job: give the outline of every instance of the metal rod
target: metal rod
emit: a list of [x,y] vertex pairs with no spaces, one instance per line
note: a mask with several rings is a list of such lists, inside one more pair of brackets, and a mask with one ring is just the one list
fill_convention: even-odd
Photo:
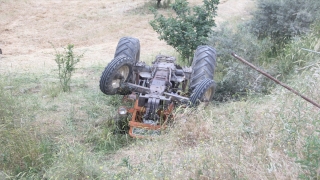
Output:
[[309,49],[301,48],[303,50],[315,53],[320,54],[320,52],[314,51]]
[[236,54],[235,53],[231,53],[232,56],[244,63],[248,65],[249,66],[262,74],[275,82],[280,85],[284,87],[295,94],[299,96],[307,101],[320,109],[320,105],[317,103],[313,101],[307,97],[301,94],[287,85],[281,82],[273,77],[262,70],[256,67],[252,64],[240,57]]

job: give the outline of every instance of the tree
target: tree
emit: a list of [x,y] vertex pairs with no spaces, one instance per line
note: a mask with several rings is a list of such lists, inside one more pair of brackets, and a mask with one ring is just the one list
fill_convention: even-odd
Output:
[[272,48],[274,53],[282,49],[286,43],[294,37],[307,33],[310,29],[310,25],[318,18],[319,20],[320,10],[320,0],[307,0],[309,1],[301,0],[259,0],[257,10],[253,13],[253,18],[250,24],[252,31],[256,34],[259,39],[270,38],[274,44]]
[[161,40],[165,40],[167,44],[173,47],[181,56],[183,61],[187,62],[189,64],[193,63],[191,59],[195,50],[198,46],[206,43],[209,35],[213,32],[212,27],[216,26],[214,19],[213,19],[216,15],[217,5],[219,4],[219,0],[203,0],[203,5],[199,6],[189,7],[187,0],[177,0],[170,5],[177,16],[171,16],[167,18],[153,9],[154,16],[154,20],[150,21],[150,24],[156,32],[160,35],[159,38]]

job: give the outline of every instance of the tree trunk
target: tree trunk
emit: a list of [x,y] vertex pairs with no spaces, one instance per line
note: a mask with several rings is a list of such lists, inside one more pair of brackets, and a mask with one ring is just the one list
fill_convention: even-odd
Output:
[[157,6],[159,9],[161,1],[161,0],[157,0]]

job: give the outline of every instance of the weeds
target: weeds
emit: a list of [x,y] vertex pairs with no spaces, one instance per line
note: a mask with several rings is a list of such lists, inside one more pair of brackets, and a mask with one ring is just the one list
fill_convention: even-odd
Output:
[[2,79],[0,79],[0,126],[4,125],[4,126],[8,127],[9,126],[13,127],[14,125],[13,120],[14,116],[14,113],[16,109],[14,101],[10,93],[6,92],[3,85]]
[[[104,97],[97,87],[98,75],[93,73],[94,78],[85,76],[78,77],[82,84],[74,87],[74,93],[62,93],[56,85],[47,81],[47,74],[21,74],[17,73],[0,79],[0,178],[19,179],[298,179],[319,179],[319,135],[320,117],[319,110],[304,102],[294,95],[281,88],[270,89],[268,96],[249,96],[244,101],[230,102],[216,105],[210,104],[205,108],[195,110],[190,113],[188,109],[183,109],[176,114],[173,126],[169,128],[167,133],[151,140],[133,140],[126,135],[113,133],[114,122],[112,118],[116,111],[116,107],[123,103],[120,96]],[[227,42],[221,42],[218,52],[226,51],[218,57],[230,68],[220,74],[221,79],[225,78],[225,84],[248,94],[264,85],[259,81],[255,84],[258,75],[235,63],[227,55],[230,49],[235,49],[250,60],[268,69],[279,77],[287,79],[290,85],[298,88],[316,101],[320,101],[319,92],[320,70],[318,62],[319,58],[315,54],[301,51],[301,47],[319,51],[319,25],[315,25],[315,29],[310,36],[294,39],[293,44],[286,47],[282,55],[272,59],[268,57],[267,41],[261,42],[242,32],[223,36]],[[103,68],[99,66],[95,70],[100,72]],[[240,95],[238,90],[233,96]],[[9,83],[1,79],[9,79]]]
[[63,91],[65,92],[70,91],[70,85],[71,77],[75,70],[75,66],[80,60],[83,56],[83,54],[79,55],[75,55],[73,51],[74,45],[70,44],[65,49],[65,50],[64,54],[59,52],[56,49],[56,52],[55,57],[56,55],[55,62],[57,63],[58,67],[58,74],[60,81],[61,86]]
[[71,144],[67,142],[63,142],[59,148],[61,150],[54,156],[54,161],[51,167],[46,172],[44,176],[47,179],[99,179],[102,173],[100,167],[99,169],[98,160],[92,155],[94,154],[89,153],[85,147],[79,144]]
[[[295,162],[301,164],[302,168],[304,170],[304,174],[300,174],[300,178],[303,179],[318,179],[320,178],[320,174],[319,170],[320,166],[320,140],[318,135],[313,135],[309,137],[308,137],[302,151],[303,155],[303,158]],[[319,133],[320,131],[316,131]]]

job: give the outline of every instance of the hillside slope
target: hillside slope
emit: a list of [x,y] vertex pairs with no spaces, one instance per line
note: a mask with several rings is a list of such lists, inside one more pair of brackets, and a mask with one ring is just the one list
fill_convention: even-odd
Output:
[[[297,159],[309,164],[311,160],[306,157],[311,155],[317,163],[320,155],[317,151],[320,146],[319,141],[311,142],[312,137],[319,138],[319,124],[320,116],[319,109],[290,92],[278,86],[270,96],[252,98],[244,102],[232,102],[216,106],[212,105],[195,111],[187,109],[176,117],[176,123],[170,133],[152,141],[139,142],[118,152],[107,161],[111,164],[106,169],[110,174],[133,179],[229,179],[297,179],[299,175],[303,172]],[[319,90],[320,68],[316,66],[294,77],[289,85],[306,93],[316,102],[320,102]],[[130,166],[119,169],[119,166],[125,159]],[[304,172],[309,175],[316,170],[308,166]],[[308,151],[307,146],[311,146]]]
[[[112,118],[121,102],[121,96],[106,96],[101,93],[98,86],[100,76],[103,69],[112,58],[118,40],[125,35],[140,38],[142,60],[151,61],[157,53],[177,55],[173,49],[157,39],[157,35],[147,23],[154,17],[143,9],[147,0],[121,1],[116,0],[74,1],[50,0],[0,0],[0,47],[4,53],[0,57],[0,88],[0,98],[9,112],[12,108],[15,113],[9,128],[1,123],[0,130],[0,141],[8,144],[0,147],[1,155],[0,162],[0,177],[39,179],[212,179],[297,179],[303,168],[296,160],[305,160],[308,151],[304,147],[311,137],[319,137],[316,131],[319,126],[320,115],[319,110],[281,87],[276,88],[269,96],[251,98],[246,101],[232,102],[195,109],[183,109],[176,113],[176,122],[168,133],[152,140],[133,140],[126,136],[115,136],[109,127],[112,126]],[[62,93],[58,88],[57,69],[54,59],[55,52],[51,42],[58,50],[70,43],[75,44],[76,53],[86,52],[73,77],[72,89],[71,93]],[[320,69],[315,58],[314,65],[303,69],[289,81],[290,85],[320,103],[319,89]],[[254,0],[222,0],[219,6],[217,21],[219,25],[226,21],[234,23],[250,18],[249,11],[255,7]],[[200,4],[201,0],[191,0],[190,4]],[[312,150],[320,149],[320,144]]]
[[[0,72],[4,72],[9,69],[22,71],[47,70],[55,67],[52,55],[54,52],[51,43],[57,48],[63,47],[70,43],[74,44],[81,51],[86,51],[84,59],[80,66],[84,67],[99,63],[105,64],[112,59],[116,44],[121,37],[126,36],[132,36],[140,39],[142,59],[147,60],[160,53],[174,54],[174,50],[164,42],[157,39],[158,35],[152,29],[148,22],[153,18],[153,14],[145,13],[147,8],[141,9],[147,1],[145,0],[125,1],[109,0],[83,1],[41,0],[34,1],[30,0],[20,1],[21,0],[11,1],[1,0],[0,3],[0,30],[1,34],[0,43],[0,47],[3,53],[0,63]],[[244,18],[249,16],[248,11],[252,8],[253,0],[230,0],[226,1],[224,0],[219,6],[217,21],[218,22],[240,19],[236,17]],[[192,0],[190,4],[200,4],[201,0]]]

